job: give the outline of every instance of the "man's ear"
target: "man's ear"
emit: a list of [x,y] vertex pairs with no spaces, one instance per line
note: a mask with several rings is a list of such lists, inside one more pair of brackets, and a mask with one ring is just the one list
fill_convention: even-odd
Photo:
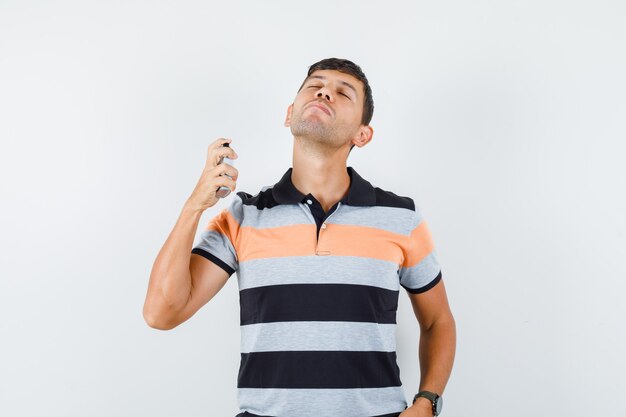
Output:
[[289,127],[290,125],[291,117],[293,109],[293,103],[288,106],[288,107],[286,116],[284,124],[285,127]]
[[361,125],[356,136],[352,139],[351,143],[359,147],[363,147],[372,140],[373,134],[374,133],[373,128],[369,125]]

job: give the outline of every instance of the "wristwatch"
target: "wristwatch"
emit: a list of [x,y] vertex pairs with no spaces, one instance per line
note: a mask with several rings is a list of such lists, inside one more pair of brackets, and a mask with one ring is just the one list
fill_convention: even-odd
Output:
[[414,404],[418,397],[424,397],[430,400],[432,405],[433,416],[437,416],[441,413],[443,400],[442,397],[435,393],[427,391],[419,391],[414,397],[413,402]]

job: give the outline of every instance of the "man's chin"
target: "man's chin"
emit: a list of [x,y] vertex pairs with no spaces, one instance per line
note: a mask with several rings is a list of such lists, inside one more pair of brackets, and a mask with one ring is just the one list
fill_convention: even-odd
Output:
[[320,123],[302,122],[295,126],[291,124],[291,132],[294,137],[299,137],[319,140],[325,138],[332,137],[332,131],[330,130],[324,125]]

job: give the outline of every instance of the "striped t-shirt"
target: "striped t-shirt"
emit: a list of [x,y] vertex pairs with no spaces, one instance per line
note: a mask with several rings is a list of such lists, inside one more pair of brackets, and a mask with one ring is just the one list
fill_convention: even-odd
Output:
[[237,272],[240,305],[241,359],[237,383],[237,398],[241,417],[395,417],[408,407],[396,360],[396,315],[400,286],[410,293],[421,293],[436,285],[442,276],[428,227],[413,200],[373,186],[350,167],[346,168],[351,179],[348,194],[322,217],[311,210],[312,195],[304,195],[293,186],[290,167],[277,184],[263,187],[255,196],[237,191],[227,207],[211,219],[192,252],[211,260],[230,274]]

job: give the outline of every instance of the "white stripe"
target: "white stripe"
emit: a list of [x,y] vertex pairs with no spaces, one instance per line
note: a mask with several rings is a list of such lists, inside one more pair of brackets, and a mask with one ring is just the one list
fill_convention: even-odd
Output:
[[269,351],[297,351],[301,350],[332,351],[375,351],[394,352],[396,348],[396,324],[385,324],[358,322],[317,321],[292,321],[286,322],[259,323],[240,326],[241,332],[241,353]]
[[400,289],[398,272],[400,265],[389,261],[366,257],[346,256],[330,256],[296,256],[254,259],[239,263],[238,283],[240,290],[269,285],[321,283],[368,285],[396,291]]
[[382,415],[390,413],[398,413],[404,410],[407,405],[403,388],[397,387],[346,389],[276,389],[238,388],[237,398],[240,409],[253,414],[268,416],[287,417],[362,417]]

